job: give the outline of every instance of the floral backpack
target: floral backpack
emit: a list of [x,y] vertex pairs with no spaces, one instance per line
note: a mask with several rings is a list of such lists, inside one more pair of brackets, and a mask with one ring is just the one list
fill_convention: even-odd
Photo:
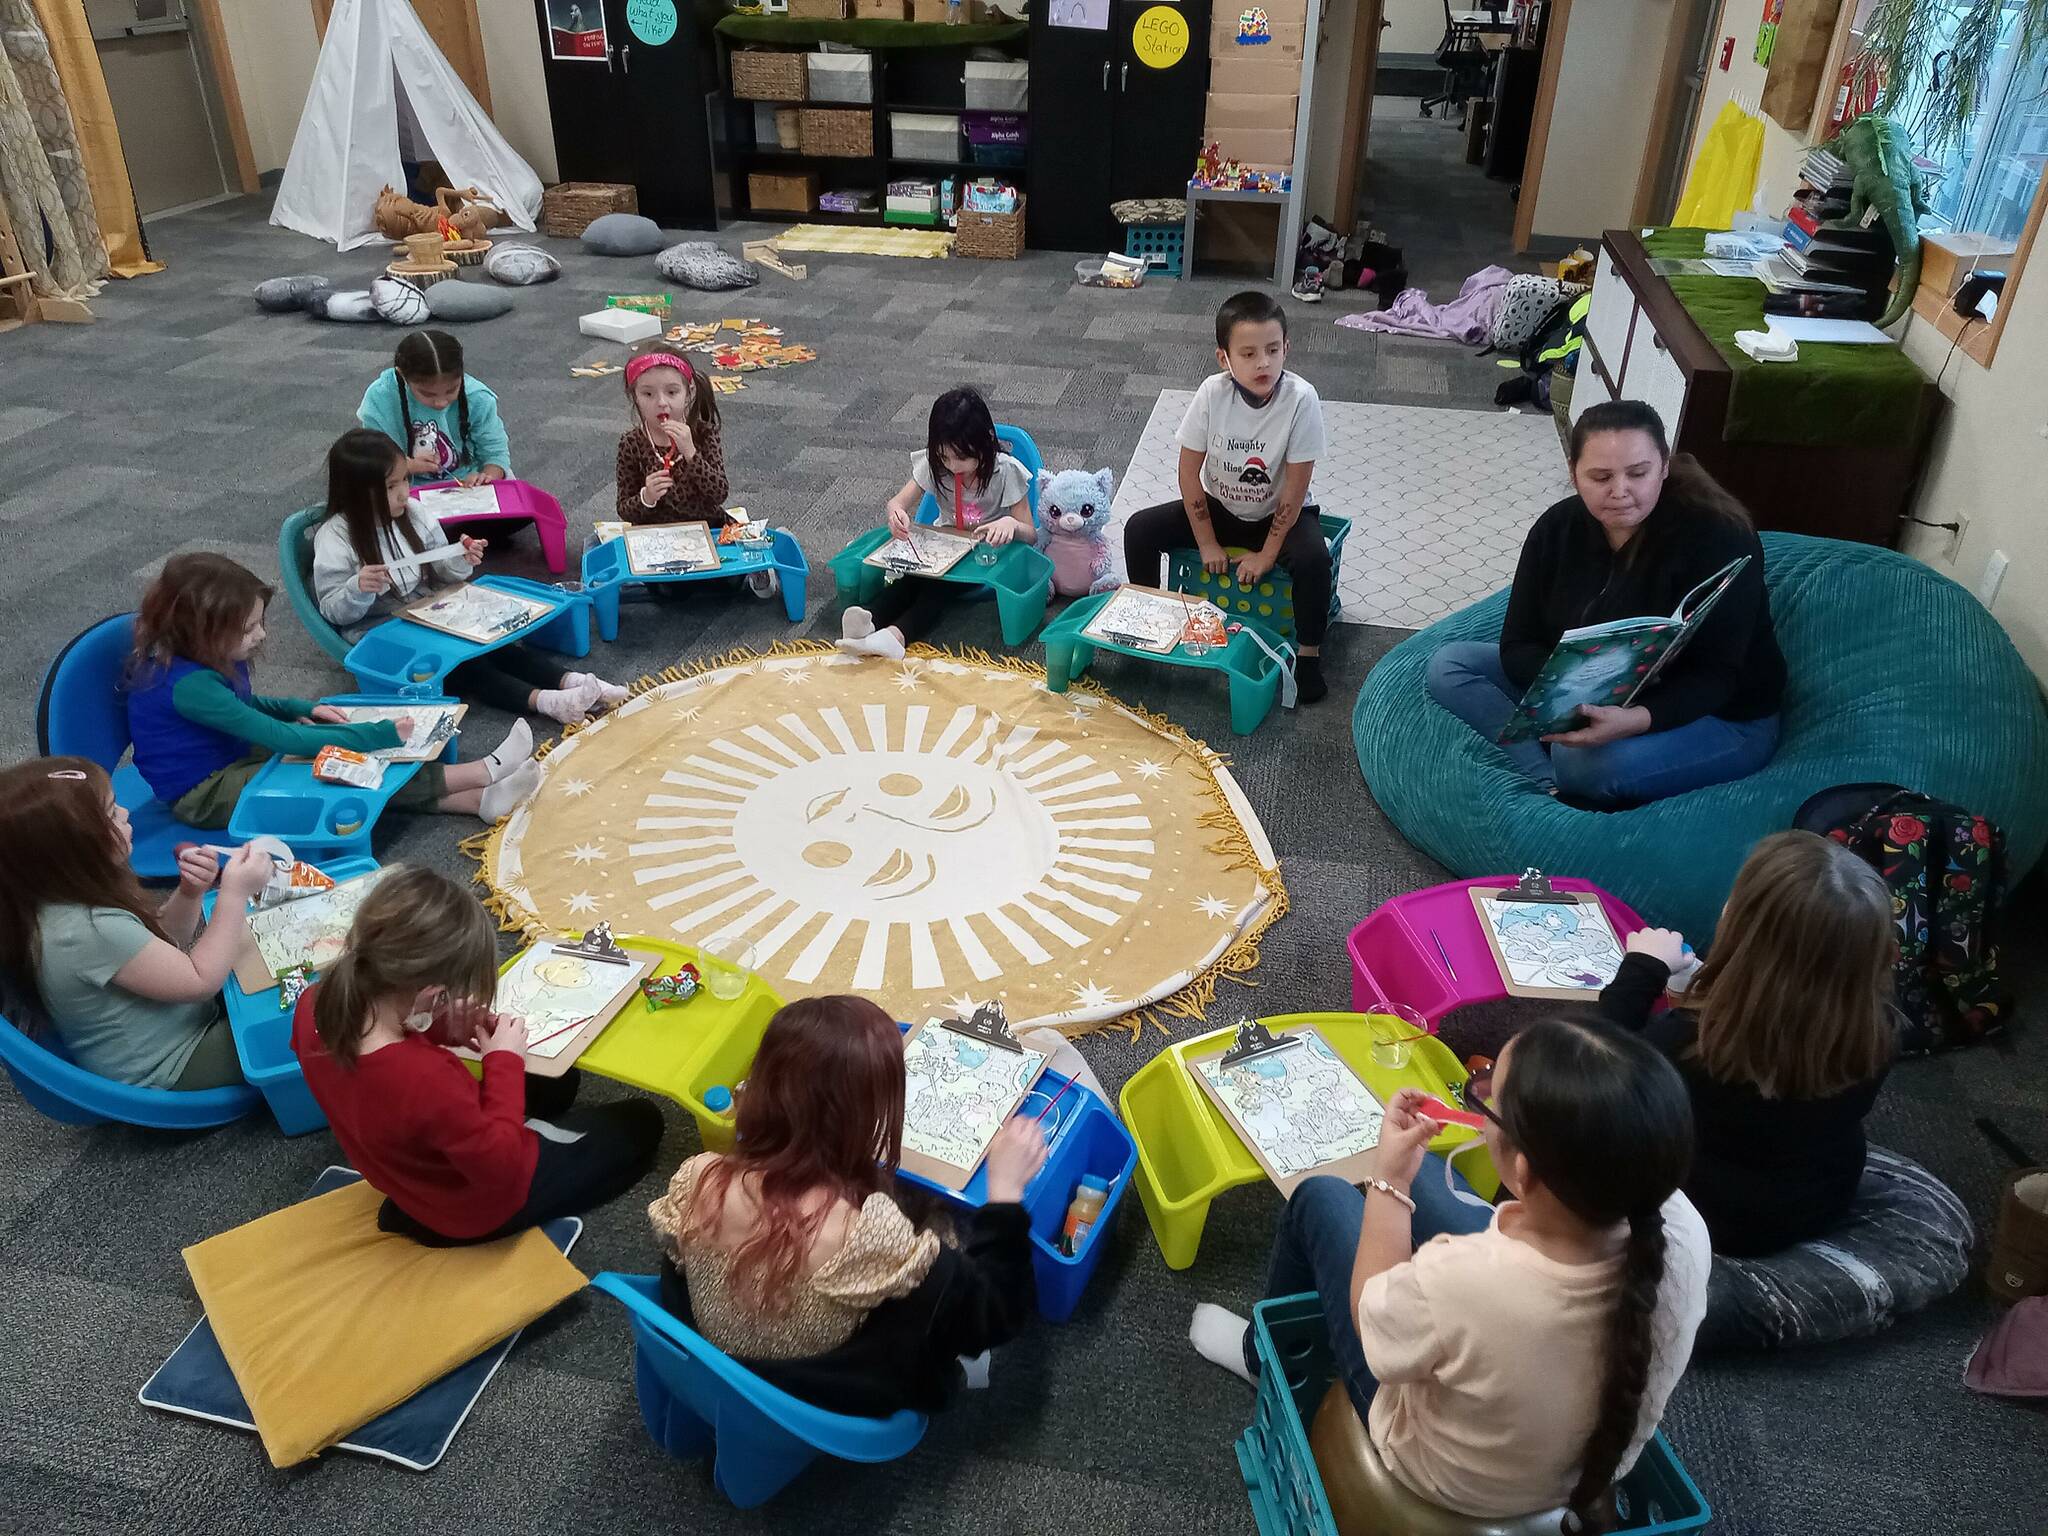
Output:
[[1840,785],[1812,797],[1800,809],[1794,824],[1844,844],[1879,871],[1891,892],[1898,933],[1896,1002],[1901,1014],[1900,1053],[1914,1056],[1971,1044],[2001,1031],[2012,1000],[1999,981],[1996,929],[2004,893],[2005,847],[2003,833],[1988,818],[1891,783]]

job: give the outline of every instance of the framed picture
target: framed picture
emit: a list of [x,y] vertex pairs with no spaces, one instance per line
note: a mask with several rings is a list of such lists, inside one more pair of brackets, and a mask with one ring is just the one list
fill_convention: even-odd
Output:
[[548,0],[549,50],[551,59],[562,61],[604,63],[609,59],[609,47],[602,0]]

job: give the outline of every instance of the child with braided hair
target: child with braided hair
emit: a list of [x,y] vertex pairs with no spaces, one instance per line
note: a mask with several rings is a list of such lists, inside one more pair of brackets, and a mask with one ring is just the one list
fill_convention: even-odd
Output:
[[394,366],[381,373],[367,389],[358,410],[358,423],[389,438],[408,459],[408,473],[413,485],[454,480],[467,487],[507,479],[511,473],[508,439],[492,389],[466,374],[461,343],[446,331],[424,330],[407,334],[395,351]]

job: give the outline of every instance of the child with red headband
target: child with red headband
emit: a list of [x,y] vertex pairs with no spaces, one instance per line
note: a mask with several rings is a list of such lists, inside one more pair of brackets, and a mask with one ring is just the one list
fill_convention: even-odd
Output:
[[635,412],[634,426],[620,439],[617,457],[617,510],[620,520],[641,525],[701,520],[719,528],[728,521],[723,505],[729,489],[714,391],[686,360],[659,339],[639,347],[624,368],[625,390]]

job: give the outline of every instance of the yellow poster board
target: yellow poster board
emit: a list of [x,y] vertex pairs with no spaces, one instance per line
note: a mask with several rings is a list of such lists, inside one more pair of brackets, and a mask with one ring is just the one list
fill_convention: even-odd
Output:
[[1168,5],[1153,5],[1143,11],[1136,20],[1133,33],[1133,52],[1142,64],[1155,69],[1167,69],[1180,62],[1186,54],[1190,42],[1187,21],[1176,7]]

